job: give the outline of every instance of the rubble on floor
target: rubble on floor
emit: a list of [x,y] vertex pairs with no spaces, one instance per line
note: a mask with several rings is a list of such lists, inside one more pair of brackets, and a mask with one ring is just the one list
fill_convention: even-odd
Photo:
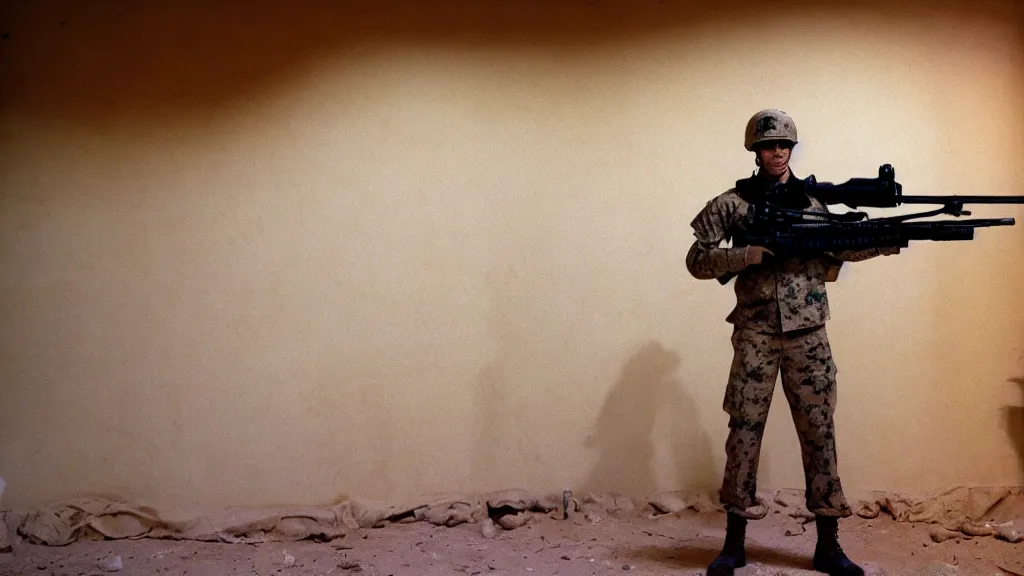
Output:
[[[569,493],[535,495],[523,490],[510,489],[480,495],[442,494],[412,500],[397,505],[375,500],[352,498],[329,506],[282,508],[225,508],[194,516],[162,511],[109,497],[83,496],[40,505],[29,511],[18,527],[18,534],[35,544],[64,545],[82,539],[152,538],[237,543],[312,540],[329,541],[349,534],[358,529],[415,522],[451,527],[466,523],[481,523],[481,531],[518,529],[539,515],[560,518],[576,513],[595,523],[606,517],[676,514],[686,511],[703,513],[723,511],[707,492],[674,491],[639,500],[616,493],[590,493],[577,497]],[[1019,510],[1024,502],[1023,488],[988,488],[960,487],[918,498],[902,494],[877,492],[851,500],[858,517],[870,519],[885,515],[898,522],[925,523],[931,527],[930,537],[936,544],[952,538],[992,537],[1016,544],[1024,540],[1024,526],[1015,523],[1010,510]],[[814,516],[805,508],[802,490],[782,490],[761,495],[766,511],[794,519],[788,535],[803,534],[803,525],[812,521]]]

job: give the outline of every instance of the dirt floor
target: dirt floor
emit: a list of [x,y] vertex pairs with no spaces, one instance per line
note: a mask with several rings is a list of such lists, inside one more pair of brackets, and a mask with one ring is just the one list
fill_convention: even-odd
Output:
[[[224,544],[158,539],[81,541],[65,546],[38,546],[14,537],[12,553],[0,554],[0,575],[53,575],[86,576],[117,572],[127,575],[171,575],[210,576],[250,574],[274,576],[311,575],[535,575],[663,574],[700,575],[717,553],[724,535],[724,515],[720,512],[700,514],[691,511],[654,517],[635,514],[617,518],[575,514],[563,521],[557,513],[535,515],[529,523],[516,529],[484,535],[483,524],[468,523],[449,528],[422,522],[388,524],[379,528],[362,528],[344,537],[321,543],[312,541],[254,544]],[[1013,544],[990,537],[960,537],[935,544],[929,536],[930,525],[898,522],[884,516],[869,520],[855,516],[841,522],[841,541],[850,556],[861,563],[870,574],[939,576],[957,574],[993,576],[1024,573],[1024,543]],[[797,519],[774,513],[761,521],[752,521],[748,529],[748,567],[738,572],[747,575],[813,575],[810,565],[815,540],[813,524],[807,524],[804,533],[788,536],[803,527]]]

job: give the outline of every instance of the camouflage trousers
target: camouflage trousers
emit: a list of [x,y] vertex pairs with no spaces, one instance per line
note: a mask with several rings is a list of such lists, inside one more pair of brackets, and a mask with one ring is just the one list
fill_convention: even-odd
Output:
[[852,515],[838,476],[833,415],[836,403],[836,369],[824,326],[782,334],[766,334],[741,328],[734,329],[732,340],[734,356],[723,407],[730,416],[726,453],[727,458],[720,499],[727,511],[749,518],[762,518],[768,507],[756,497],[757,473],[762,439],[779,371],[801,447],[807,509],[812,513],[823,516],[846,517]]

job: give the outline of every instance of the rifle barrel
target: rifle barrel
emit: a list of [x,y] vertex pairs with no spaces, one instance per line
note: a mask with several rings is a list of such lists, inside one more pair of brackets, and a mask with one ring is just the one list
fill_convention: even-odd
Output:
[[980,227],[1011,226],[1015,226],[1015,219],[1011,217],[1009,218],[998,218],[976,219],[921,221],[914,222],[909,221],[894,225],[893,228],[898,229],[901,227],[946,227],[950,228],[963,227]]
[[946,204],[955,202],[959,202],[965,204],[1024,204],[1024,196],[1015,196],[983,195],[977,196],[963,195],[959,196],[955,195],[950,196],[928,195],[902,195],[897,198],[898,202],[905,204]]

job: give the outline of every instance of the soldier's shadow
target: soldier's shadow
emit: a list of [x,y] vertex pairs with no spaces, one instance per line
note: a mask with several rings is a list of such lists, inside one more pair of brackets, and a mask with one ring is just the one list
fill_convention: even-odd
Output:
[[626,362],[605,400],[595,426],[585,445],[599,449],[599,460],[579,487],[584,491],[615,492],[648,497],[660,491],[654,461],[666,457],[674,459],[670,490],[682,487],[700,489],[713,486],[717,478],[709,438],[700,423],[694,401],[677,375],[681,362],[679,356],[655,341],[649,341],[641,346]]
[[1013,382],[1021,386],[1022,396],[1022,401],[1020,406],[1007,405],[1003,409],[1003,425],[1018,455],[1020,462],[1021,473],[1024,474],[1024,377],[1009,379]]
[[[676,546],[666,547],[654,546],[637,548],[630,551],[628,556],[641,560],[646,560],[681,569],[705,568],[715,559],[721,550],[721,546],[712,547],[684,544]],[[805,555],[797,554],[778,549],[768,548],[749,543],[745,546],[748,565],[755,562],[776,568],[811,569],[811,559]]]

